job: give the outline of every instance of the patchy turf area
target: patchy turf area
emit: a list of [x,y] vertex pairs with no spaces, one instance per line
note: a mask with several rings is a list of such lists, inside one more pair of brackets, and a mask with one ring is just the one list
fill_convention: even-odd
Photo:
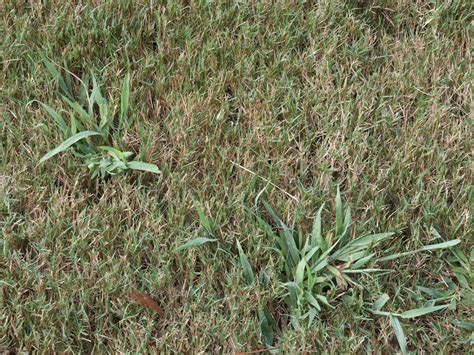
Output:
[[[284,1],[273,5],[263,0],[227,4],[163,1],[46,1],[24,2],[7,0],[0,5],[1,219],[2,226],[0,272],[0,351],[77,352],[145,352],[159,349],[166,352],[238,352],[276,347],[283,353],[300,351],[367,352],[401,351],[404,337],[408,351],[464,353],[473,345],[472,255],[472,63],[470,30],[473,8],[468,1]],[[323,305],[312,323],[292,321],[281,280],[282,266],[272,232],[264,228],[255,215],[270,221],[262,205],[264,200],[305,239],[310,235],[318,208],[326,201],[321,217],[324,236],[337,235],[334,198],[338,186],[353,215],[348,240],[373,233],[395,232],[375,250],[375,257],[413,251],[423,246],[458,239],[462,242],[455,247],[404,255],[374,265],[386,271],[353,275],[357,286],[341,281],[321,289],[332,308]],[[38,165],[41,156],[62,142],[53,120],[38,102],[54,107],[68,121],[74,114],[61,98],[60,88],[43,62],[46,58],[64,73],[64,67],[80,78],[94,73],[113,112],[119,111],[123,79],[130,73],[130,106],[126,121],[114,144],[161,169],[161,175],[131,171],[106,179],[94,178],[75,156],[65,153]],[[373,313],[373,303],[386,293],[390,298],[381,311],[399,314],[407,310],[446,305],[450,307],[409,319]],[[264,339],[258,308],[263,304],[276,323],[272,345]],[[257,280],[247,283],[235,241],[239,241]],[[175,249],[200,236],[217,240],[183,250]],[[81,88],[78,79],[71,82],[76,93]]]

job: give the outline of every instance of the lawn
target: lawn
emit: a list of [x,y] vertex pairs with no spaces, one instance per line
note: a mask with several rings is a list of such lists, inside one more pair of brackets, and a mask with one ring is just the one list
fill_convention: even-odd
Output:
[[[318,1],[239,1],[223,3],[202,1],[5,1],[0,6],[0,100],[1,126],[0,352],[205,352],[224,353],[257,351],[292,352],[415,352],[468,353],[474,342],[473,294],[472,151],[472,6],[469,1],[388,0]],[[85,137],[53,158],[39,160],[73,134],[86,128],[82,118],[99,119],[106,116],[111,120],[103,125],[91,120],[91,130],[107,129],[99,138],[128,157],[99,146],[98,135]],[[104,155],[122,158],[109,172],[101,160]],[[97,99],[86,113],[82,100],[88,95]],[[148,163],[146,171],[136,171],[131,160]]]

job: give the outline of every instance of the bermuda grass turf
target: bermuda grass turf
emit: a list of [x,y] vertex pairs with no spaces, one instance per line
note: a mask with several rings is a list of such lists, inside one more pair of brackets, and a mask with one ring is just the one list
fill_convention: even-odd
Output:
[[[389,352],[412,351],[467,353],[473,344],[472,209],[472,2],[460,0],[277,1],[208,2],[204,1],[5,1],[0,4],[1,219],[0,284],[0,350],[51,352],[239,352],[273,348],[283,352]],[[383,271],[351,274],[357,285],[345,284],[342,275],[319,291],[328,300],[311,322],[296,321],[281,282],[284,268],[276,238],[280,224],[268,211],[274,211],[288,227],[288,234],[309,241],[320,205],[322,233],[328,240],[340,234],[343,220],[334,200],[339,185],[343,207],[351,206],[351,221],[344,244],[369,234],[394,232],[371,250],[374,260],[458,239],[462,242],[454,247],[407,254],[368,265]],[[65,140],[54,120],[39,102],[54,108],[69,123],[75,115],[45,62],[49,62],[64,76],[70,71],[72,92],[80,93],[80,79],[94,75],[111,112],[119,116],[123,81],[130,74],[129,108],[124,122],[109,145],[133,153],[133,159],[157,165],[162,174],[130,170],[113,176],[94,177],[71,150],[39,164],[41,157]],[[401,317],[407,310],[447,306],[418,317]],[[342,267],[340,262],[329,265],[336,274]],[[273,340],[266,339],[264,330],[273,329]],[[274,324],[262,317],[262,306]],[[288,270],[300,277],[302,268]]]

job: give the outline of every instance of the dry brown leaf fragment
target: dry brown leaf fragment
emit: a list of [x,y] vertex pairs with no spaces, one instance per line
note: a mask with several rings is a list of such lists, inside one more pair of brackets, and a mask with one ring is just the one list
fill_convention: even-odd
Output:
[[155,300],[151,297],[147,295],[140,292],[134,292],[128,293],[128,297],[135,302],[146,308],[150,309],[158,313],[160,317],[164,317],[164,314],[161,308]]

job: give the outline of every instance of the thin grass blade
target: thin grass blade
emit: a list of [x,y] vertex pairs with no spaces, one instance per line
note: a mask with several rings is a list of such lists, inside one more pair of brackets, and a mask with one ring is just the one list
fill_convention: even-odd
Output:
[[335,202],[336,208],[336,235],[339,236],[342,234],[343,230],[343,207],[342,200],[340,192],[340,188],[338,184]]
[[177,252],[195,247],[200,246],[204,244],[217,241],[217,239],[204,237],[199,237],[192,240],[191,240],[180,246],[175,249],[175,252]]

